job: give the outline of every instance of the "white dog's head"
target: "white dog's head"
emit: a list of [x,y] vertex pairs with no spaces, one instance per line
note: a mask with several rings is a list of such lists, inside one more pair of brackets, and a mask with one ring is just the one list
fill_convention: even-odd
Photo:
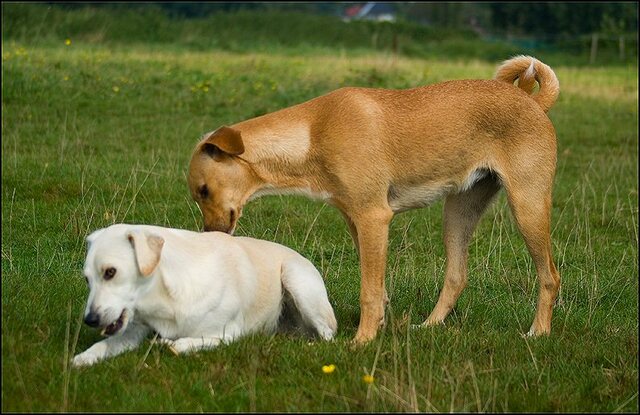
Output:
[[148,285],[159,262],[164,241],[162,237],[131,226],[119,224],[95,231],[87,237],[88,249],[83,272],[90,290],[83,321],[90,326],[102,328],[102,334],[108,336],[123,333],[133,316],[137,299]]

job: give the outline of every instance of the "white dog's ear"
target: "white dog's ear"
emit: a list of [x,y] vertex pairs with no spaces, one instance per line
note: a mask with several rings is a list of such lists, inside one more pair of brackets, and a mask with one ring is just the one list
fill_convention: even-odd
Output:
[[131,231],[127,233],[127,237],[133,248],[135,253],[135,256],[139,271],[144,277],[151,275],[159,263],[164,241],[162,237],[155,235],[149,235],[141,231]]
[[91,247],[89,246],[103,233],[105,229],[103,228],[104,229],[99,229],[93,232],[86,237],[87,247]]

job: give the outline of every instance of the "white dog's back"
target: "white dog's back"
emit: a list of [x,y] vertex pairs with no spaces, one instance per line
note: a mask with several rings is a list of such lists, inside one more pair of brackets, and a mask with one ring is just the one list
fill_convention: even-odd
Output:
[[305,326],[327,340],[332,338],[337,329],[337,322],[332,308],[329,302],[323,279],[319,272],[310,261],[292,249],[272,242],[242,237],[235,237],[236,242],[249,252],[253,258],[260,258],[266,262],[270,257],[271,261],[275,258],[279,259],[272,265],[280,267],[271,271],[279,274],[284,292],[282,294],[292,301],[295,308]]

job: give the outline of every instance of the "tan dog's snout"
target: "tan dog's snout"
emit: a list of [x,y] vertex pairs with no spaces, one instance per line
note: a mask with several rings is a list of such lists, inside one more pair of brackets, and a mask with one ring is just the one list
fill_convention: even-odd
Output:
[[244,146],[240,132],[229,127],[222,127],[209,135],[197,147],[190,164],[188,182],[192,195],[203,215],[203,231],[218,231],[233,234],[238,220],[242,214],[242,208],[247,199],[261,186],[260,180],[246,162],[240,156],[244,151]]
[[222,232],[230,234],[232,234],[233,229],[235,225],[224,223],[219,222],[215,222],[213,223],[204,223],[203,231],[206,232],[211,232],[215,231]]
[[229,208],[227,209],[223,209],[214,214],[210,215],[204,214],[203,230],[206,232],[215,231],[223,232],[229,234],[233,234],[238,220],[241,215],[242,209],[240,208]]

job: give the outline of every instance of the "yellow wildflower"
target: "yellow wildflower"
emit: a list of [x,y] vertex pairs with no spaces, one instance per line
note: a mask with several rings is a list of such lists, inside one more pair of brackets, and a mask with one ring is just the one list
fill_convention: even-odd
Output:
[[65,45],[69,46],[71,45],[71,41],[70,39],[66,39],[65,41]]
[[115,93],[118,93],[120,89],[118,86],[113,86],[112,89]]
[[328,374],[330,374],[334,372],[336,368],[337,367],[333,364],[329,364],[331,365],[326,365],[322,366],[322,369],[323,373]]
[[363,382],[368,384],[372,384],[374,381],[374,377],[371,375],[364,375],[362,378]]

